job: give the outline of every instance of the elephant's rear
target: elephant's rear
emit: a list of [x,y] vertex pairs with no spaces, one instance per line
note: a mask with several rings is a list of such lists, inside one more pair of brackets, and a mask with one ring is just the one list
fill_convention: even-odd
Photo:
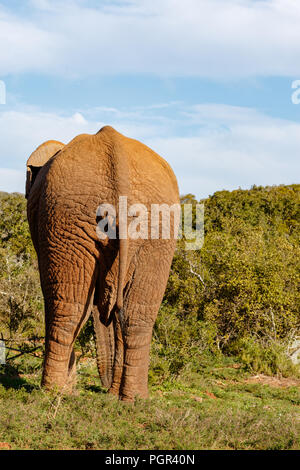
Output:
[[[98,362],[100,372],[107,386],[111,385],[111,391],[129,399],[136,394],[146,396],[149,349],[152,329],[165,288],[176,243],[173,232],[168,239],[160,234],[152,237],[152,207],[159,206],[167,209],[179,204],[177,181],[169,165],[153,151],[139,142],[126,138],[107,126],[94,136],[79,136],[61,150],[44,171],[38,199],[38,225],[36,245],[38,249],[39,265],[46,308],[47,339],[44,383],[61,385],[69,377],[72,364],[72,348],[77,335],[90,310],[92,303],[95,303],[97,320],[101,322],[97,335],[97,342],[101,350],[101,357]],[[96,233],[96,213],[100,204],[110,204],[115,207],[119,218],[118,206],[120,195],[127,198],[128,208],[134,204],[142,204],[148,212],[149,231],[146,238],[127,238],[123,240],[99,240]],[[124,319],[114,316],[115,330],[104,325],[111,320],[115,304],[119,309],[118,292],[124,302]],[[173,211],[170,211],[171,225],[175,220]],[[127,221],[129,226],[134,219],[130,216]],[[117,336],[112,338],[113,330]]]

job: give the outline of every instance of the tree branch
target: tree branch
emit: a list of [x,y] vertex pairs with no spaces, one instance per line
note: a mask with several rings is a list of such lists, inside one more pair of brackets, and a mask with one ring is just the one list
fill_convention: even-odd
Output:
[[191,274],[195,275],[201,282],[204,287],[205,287],[205,284],[200,274],[194,271],[192,263],[189,261],[188,261],[190,268],[190,270]]

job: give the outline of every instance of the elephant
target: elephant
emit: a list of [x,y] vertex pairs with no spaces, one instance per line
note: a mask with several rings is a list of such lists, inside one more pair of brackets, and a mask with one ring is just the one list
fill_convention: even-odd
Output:
[[[100,238],[97,230],[98,224],[107,216],[97,212],[102,203],[117,207],[120,196],[127,198],[129,204],[141,204],[150,214],[152,205],[180,206],[177,180],[169,164],[155,152],[139,141],[126,137],[109,126],[104,126],[95,134],[83,134],[76,137],[67,144],[52,140],[41,145],[32,153],[27,162],[26,196],[27,200],[27,215],[31,235],[37,258],[45,309],[45,352],[41,385],[47,389],[56,389],[70,393],[76,381],[76,360],[74,350],[74,342],[87,319],[92,314],[95,334],[97,367],[103,387],[123,401],[134,401],[135,397],[148,398],[148,372],[152,331],[165,291],[176,244],[176,218],[171,210],[169,215],[174,227],[173,236],[163,237],[160,231],[158,236],[146,237],[120,235],[121,226],[120,209],[115,214],[116,237]],[[137,214],[129,210],[125,217],[128,224],[137,222]]]

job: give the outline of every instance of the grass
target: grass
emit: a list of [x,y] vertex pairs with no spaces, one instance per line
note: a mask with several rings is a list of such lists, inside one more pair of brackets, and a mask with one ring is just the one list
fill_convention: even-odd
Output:
[[281,388],[248,381],[250,374],[233,360],[221,358],[205,363],[199,372],[186,371],[180,376],[160,383],[157,377],[153,377],[148,401],[138,400],[133,404],[125,404],[106,394],[100,383],[94,362],[90,357],[79,362],[77,387],[73,394],[69,396],[46,392],[39,387],[41,371],[35,363],[20,362],[13,367],[7,367],[0,377],[0,448],[5,442],[12,449],[149,449],[162,449],[188,450],[201,449],[300,449],[300,385]]

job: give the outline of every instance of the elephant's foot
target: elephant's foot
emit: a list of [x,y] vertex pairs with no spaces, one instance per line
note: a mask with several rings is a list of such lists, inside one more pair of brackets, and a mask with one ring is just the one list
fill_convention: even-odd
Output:
[[75,389],[76,381],[76,372],[72,377],[68,377],[67,380],[60,380],[60,378],[56,377],[54,377],[44,376],[42,380],[41,385],[44,389],[51,391],[56,391],[62,394],[72,394],[74,387]]
[[113,399],[114,399],[118,400],[119,398],[119,393],[114,390],[110,389],[107,392],[109,396]]
[[134,402],[135,398],[138,397],[143,399],[147,399],[149,396],[147,387],[140,387],[139,389],[130,385],[126,385],[126,379],[125,379],[123,384],[118,383],[120,384],[115,383],[109,388],[108,393],[113,396],[117,397],[121,400],[125,402]]
[[148,390],[146,391],[142,391],[134,393],[130,392],[132,391],[126,393],[126,392],[121,393],[119,397],[123,402],[134,402],[136,398],[146,399],[150,397],[149,396]]
[[108,391],[108,393],[114,395],[119,396],[121,386],[123,371],[123,365],[118,364],[117,366],[114,366],[113,373],[113,379]]
[[127,402],[134,402],[137,397],[139,398],[146,399],[149,397],[147,379],[142,381],[140,377],[126,376],[124,372],[121,384],[117,387],[112,386],[109,391],[111,394],[118,395],[120,400]]
[[148,391],[146,392],[139,392],[135,393],[135,394],[130,392],[128,393],[121,393],[112,389],[110,389],[109,388],[108,393],[111,397],[115,397],[117,399],[121,400],[121,401],[130,403],[134,402],[136,398],[147,399],[149,396]]
[[112,395],[119,396],[119,387],[113,387],[113,386],[109,388],[108,393]]
[[70,357],[69,364],[67,370],[58,369],[54,364],[48,365],[50,364],[46,364],[44,368],[41,386],[47,390],[56,391],[62,394],[66,394],[67,395],[72,393],[74,388],[76,384],[76,364],[74,351],[73,350]]

